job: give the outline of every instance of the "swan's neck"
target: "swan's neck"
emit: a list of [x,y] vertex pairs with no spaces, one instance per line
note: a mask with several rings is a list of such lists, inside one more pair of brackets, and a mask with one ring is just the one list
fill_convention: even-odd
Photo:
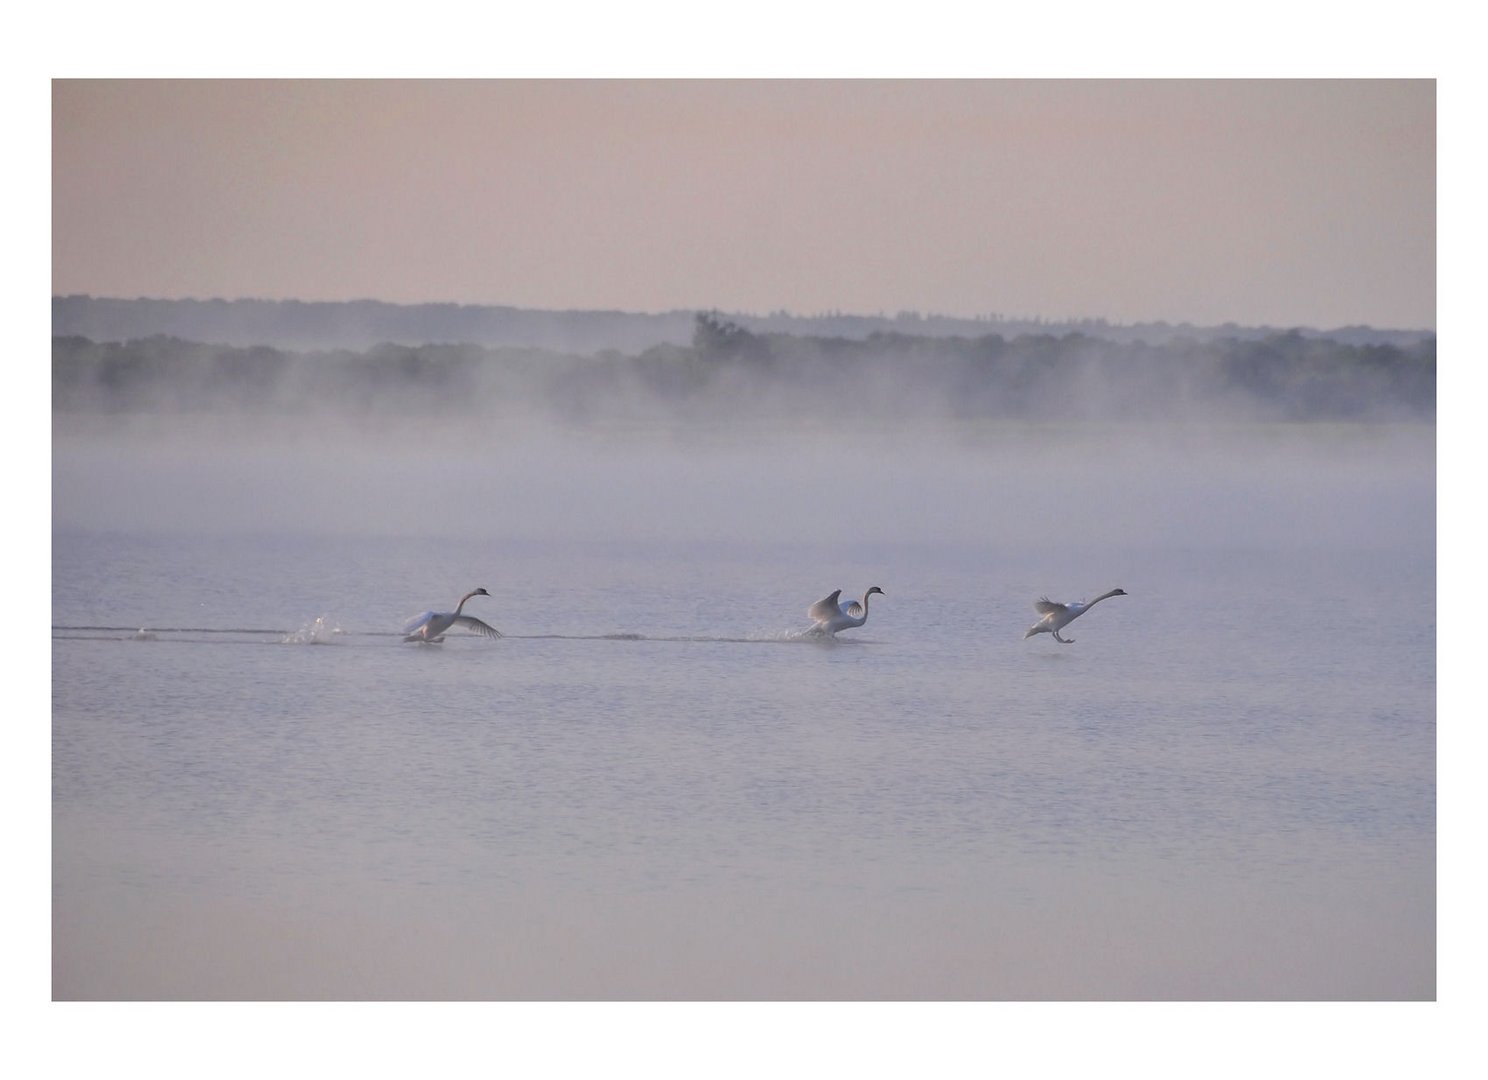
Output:
[[477,594],[473,590],[472,592],[465,594],[460,600],[453,614],[459,615],[463,608],[464,603]]
[[1088,602],[1085,609],[1105,599],[1119,594],[1119,590],[1112,590],[1094,598]]
[[866,591],[861,601],[862,611],[861,617],[858,620],[858,625],[865,623],[869,612],[869,601],[871,594]]

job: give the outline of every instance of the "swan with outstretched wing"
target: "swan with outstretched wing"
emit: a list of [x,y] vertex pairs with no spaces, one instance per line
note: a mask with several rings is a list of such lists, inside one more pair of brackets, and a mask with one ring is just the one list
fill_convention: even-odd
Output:
[[1074,639],[1060,636],[1059,631],[1076,618],[1083,614],[1097,603],[1112,596],[1127,595],[1123,589],[1115,588],[1087,602],[1059,603],[1044,597],[1035,602],[1034,608],[1042,617],[1035,625],[1025,632],[1025,639],[1040,633],[1051,633],[1055,640],[1063,644],[1072,644]]
[[476,617],[463,614],[463,605],[474,596],[490,596],[485,588],[477,588],[462,597],[453,612],[427,611],[410,621],[403,629],[405,642],[437,643],[442,640],[444,634],[452,628],[457,627],[490,637],[498,638],[503,636],[500,631]]
[[810,629],[811,633],[835,635],[840,630],[863,625],[867,621],[869,597],[874,594],[886,595],[880,587],[872,586],[865,593],[861,601],[855,600],[840,604],[841,589],[837,590],[811,606],[806,614],[815,622]]

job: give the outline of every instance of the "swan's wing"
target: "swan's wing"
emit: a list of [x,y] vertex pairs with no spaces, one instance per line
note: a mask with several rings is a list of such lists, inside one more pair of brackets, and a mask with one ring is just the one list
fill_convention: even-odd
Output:
[[499,637],[503,636],[500,631],[475,617],[466,615],[460,615],[454,621],[455,625],[489,637]]
[[841,590],[838,589],[823,599],[812,605],[808,610],[808,617],[818,620],[822,620],[834,618],[840,614],[839,599]]
[[858,601],[850,601],[843,609],[849,617],[859,618],[863,613],[863,609],[862,604]]
[[407,634],[412,633],[428,623],[432,620],[436,613],[432,611],[426,611],[408,621],[403,628],[402,633]]
[[1046,596],[1036,601],[1033,608],[1042,615],[1046,615],[1066,610],[1066,605],[1056,602],[1051,601]]

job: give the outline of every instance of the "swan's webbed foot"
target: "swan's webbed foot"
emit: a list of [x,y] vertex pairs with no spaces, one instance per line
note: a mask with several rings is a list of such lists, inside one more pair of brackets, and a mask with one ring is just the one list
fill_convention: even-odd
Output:
[[1061,637],[1057,632],[1053,632],[1053,636],[1055,640],[1063,644],[1070,644],[1074,643],[1074,639],[1069,639]]

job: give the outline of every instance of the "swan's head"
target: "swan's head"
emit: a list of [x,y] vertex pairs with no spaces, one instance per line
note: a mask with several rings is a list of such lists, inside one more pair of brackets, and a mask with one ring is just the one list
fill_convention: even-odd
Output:
[[1128,595],[1125,590],[1120,588],[1115,588],[1117,589],[1113,589],[1109,595],[1113,596],[1122,595]]
[[886,595],[880,587],[876,586],[872,586],[866,591],[865,596],[875,594]]
[[488,596],[490,595],[485,588],[479,587],[471,593],[472,596],[477,595]]

